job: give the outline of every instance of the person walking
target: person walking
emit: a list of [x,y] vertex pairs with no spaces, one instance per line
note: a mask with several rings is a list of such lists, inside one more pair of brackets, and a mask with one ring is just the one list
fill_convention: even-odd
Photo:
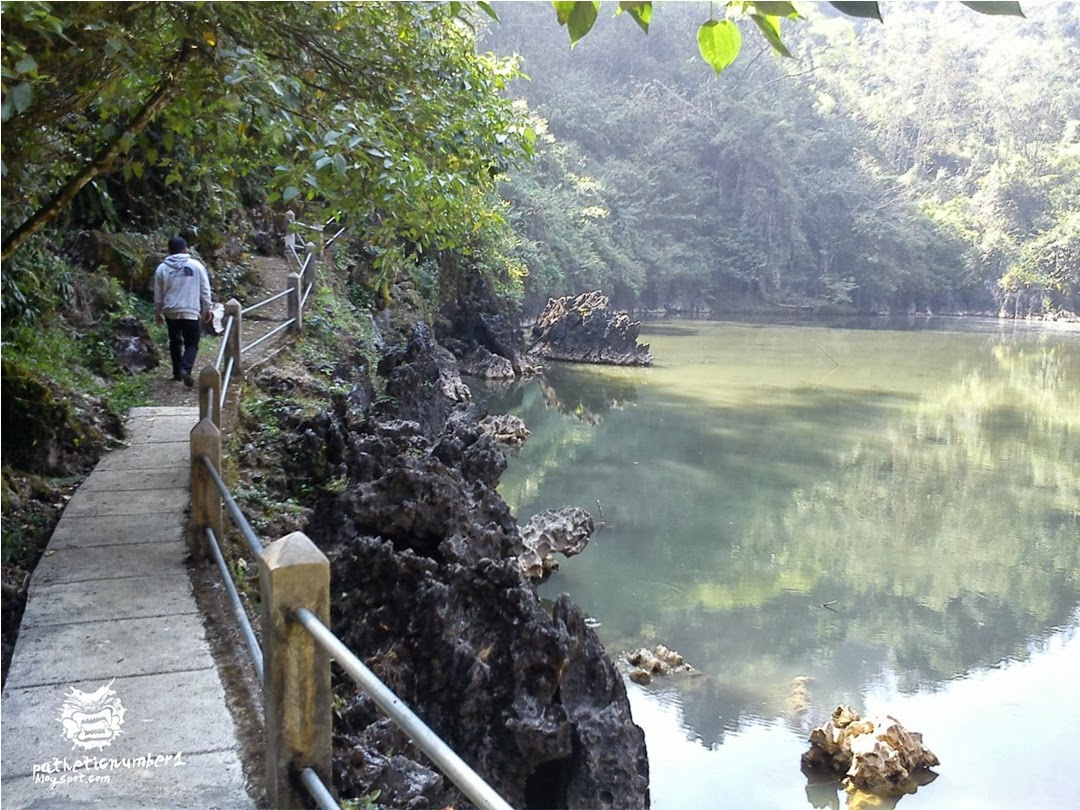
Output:
[[192,372],[197,355],[201,330],[201,320],[209,321],[212,317],[210,284],[207,270],[203,264],[189,255],[187,243],[183,237],[173,236],[168,243],[169,256],[156,268],[154,281],[155,319],[159,325],[164,322],[167,326],[174,381],[182,381],[188,387],[194,387]]

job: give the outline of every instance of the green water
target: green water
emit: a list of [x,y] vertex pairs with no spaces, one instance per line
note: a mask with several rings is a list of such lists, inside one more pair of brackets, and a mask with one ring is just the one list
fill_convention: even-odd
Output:
[[945,318],[914,329],[857,329],[706,322],[664,322],[643,329],[657,362],[650,370],[551,364],[543,377],[490,397],[491,410],[522,416],[533,434],[512,460],[499,488],[521,522],[546,507],[582,505],[604,524],[584,553],[563,563],[542,593],[568,592],[595,621],[609,653],[661,643],[682,653],[703,675],[629,686],[636,719],[647,731],[654,808],[732,807],[751,808],[855,807],[834,785],[810,787],[798,768],[806,733],[840,703],[891,713],[918,732],[942,760],[938,780],[902,800],[905,808],[1071,807],[1080,805],[1070,774],[1080,733],[1080,608],[1080,332]]

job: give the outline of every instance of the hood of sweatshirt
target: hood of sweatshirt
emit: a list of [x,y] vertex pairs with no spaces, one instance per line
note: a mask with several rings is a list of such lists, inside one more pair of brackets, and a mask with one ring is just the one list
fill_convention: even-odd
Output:
[[163,262],[173,269],[178,269],[184,266],[187,261],[192,257],[187,253],[179,253],[175,254],[169,254]]

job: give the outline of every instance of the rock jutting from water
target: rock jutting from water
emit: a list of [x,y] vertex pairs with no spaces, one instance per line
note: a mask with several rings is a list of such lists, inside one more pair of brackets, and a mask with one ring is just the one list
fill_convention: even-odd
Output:
[[627,653],[626,657],[629,667],[628,677],[637,684],[649,684],[655,675],[664,676],[679,673],[694,674],[698,672],[695,668],[687,663],[681,654],[662,645],[658,645],[651,650],[647,648],[640,648]]
[[569,558],[582,552],[593,534],[594,526],[592,516],[581,507],[568,506],[549,510],[533,516],[521,530],[521,539],[526,549],[518,556],[520,570],[532,581],[541,581],[547,579],[553,571],[558,570],[558,564],[553,557],[553,553],[560,553]]
[[845,774],[843,785],[874,794],[895,794],[912,793],[923,783],[928,770],[940,764],[938,758],[922,744],[922,735],[908,730],[892,716],[864,718],[848,706],[837,706],[832,717],[821,726],[812,730],[809,739],[811,747],[802,757],[803,770]]
[[637,340],[641,324],[631,320],[627,313],[610,311],[608,298],[598,290],[577,295],[550,299],[531,330],[532,340],[528,350],[551,360],[629,366],[651,366],[653,361],[648,345],[638,345]]
[[489,415],[480,420],[480,428],[498,444],[502,446],[514,448],[519,447],[526,441],[531,434],[522,418],[507,414],[500,415]]

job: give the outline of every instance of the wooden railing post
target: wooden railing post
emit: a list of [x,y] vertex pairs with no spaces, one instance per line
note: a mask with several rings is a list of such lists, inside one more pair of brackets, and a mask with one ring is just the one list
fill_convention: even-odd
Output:
[[287,312],[287,319],[295,320],[288,331],[299,335],[303,330],[302,297],[303,293],[302,286],[302,277],[296,273],[291,273],[287,279],[289,294],[286,298],[288,307]]
[[221,391],[222,382],[221,373],[211,364],[204,367],[199,374],[199,420],[210,418],[220,431],[222,422]]
[[242,315],[240,302],[233,298],[225,304],[225,317],[233,316],[233,325],[230,332],[225,357],[232,357],[234,361],[232,379],[238,379],[242,372]]
[[204,529],[210,526],[218,539],[223,536],[222,498],[203,461],[205,455],[220,473],[221,443],[221,430],[208,418],[202,418],[190,434],[192,521],[191,551],[194,559],[201,560],[208,557],[208,544],[205,537]]
[[298,777],[305,768],[311,767],[328,787],[332,784],[331,753],[332,708],[330,658],[295,618],[295,610],[305,607],[329,626],[330,570],[328,559],[304,533],[295,532],[266,545],[259,559],[262,594],[262,638],[264,654],[264,701],[268,806],[276,808],[303,808],[308,806],[308,797]]

